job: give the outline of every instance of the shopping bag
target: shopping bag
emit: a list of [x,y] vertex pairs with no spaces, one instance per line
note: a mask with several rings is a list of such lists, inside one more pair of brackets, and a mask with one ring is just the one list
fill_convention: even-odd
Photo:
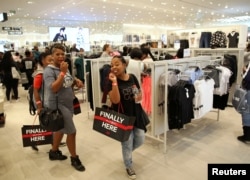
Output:
[[46,130],[39,125],[23,125],[22,129],[21,127],[22,135],[23,147],[32,146],[36,145],[35,146],[48,144],[52,144],[52,132]]
[[26,72],[24,72],[20,73],[21,80],[20,78],[21,81],[21,84],[27,84],[29,82],[27,76]]
[[238,113],[248,113],[250,112],[250,108],[247,101],[246,97],[247,91],[240,86],[241,85],[236,85],[235,88],[235,90],[233,94],[232,100],[232,104],[235,109]]
[[93,125],[93,129],[97,131],[102,134],[121,142],[127,141],[133,128],[134,123],[135,121],[135,117],[130,117],[118,112],[104,108],[102,108],[96,107],[95,112]]
[[19,73],[16,68],[17,67],[11,67],[12,78],[15,79],[20,79],[21,77]]
[[73,100],[74,116],[75,115],[82,113],[81,112],[80,102],[79,101],[77,97],[76,96]]

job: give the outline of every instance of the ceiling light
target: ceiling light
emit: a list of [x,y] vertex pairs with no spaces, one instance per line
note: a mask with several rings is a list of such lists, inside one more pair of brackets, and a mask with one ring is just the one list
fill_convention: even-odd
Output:
[[148,28],[152,28],[155,26],[151,25],[147,25],[135,24],[123,24],[123,26],[132,27],[139,27]]

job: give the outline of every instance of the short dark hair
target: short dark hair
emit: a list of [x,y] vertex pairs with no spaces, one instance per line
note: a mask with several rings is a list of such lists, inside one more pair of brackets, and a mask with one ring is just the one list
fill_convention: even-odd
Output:
[[42,62],[44,58],[45,58],[50,55],[52,54],[49,52],[42,52],[39,56],[38,63],[42,66],[43,66],[43,62]]
[[142,53],[141,49],[136,47],[137,48],[133,48],[130,53],[131,54],[129,54],[132,59],[141,59],[143,54]]
[[61,27],[63,28],[60,28],[60,31],[65,31],[65,27]]
[[25,56],[28,57],[31,55],[31,51],[27,50],[25,52]]
[[65,52],[65,47],[60,43],[55,43],[51,48],[51,53],[54,53],[55,49],[60,49]]

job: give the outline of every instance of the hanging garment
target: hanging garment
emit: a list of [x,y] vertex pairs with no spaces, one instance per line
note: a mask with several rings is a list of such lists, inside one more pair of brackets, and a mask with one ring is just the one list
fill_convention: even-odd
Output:
[[232,73],[227,67],[221,66],[216,66],[216,69],[219,69],[220,71],[219,79],[220,85],[219,87],[214,89],[214,94],[217,95],[221,96],[225,94],[228,94],[229,86],[229,80],[232,74]]
[[231,48],[238,48],[239,37],[239,33],[234,31],[232,31],[232,32],[227,35],[227,36],[229,40],[229,42],[228,47]]
[[152,102],[151,101],[152,98],[151,97],[152,86],[151,85],[151,76],[148,75],[148,76],[143,77],[142,80],[142,92],[143,90],[142,97],[142,106],[145,111],[148,115],[151,114],[152,111],[151,106]]
[[226,48],[227,46],[227,38],[225,33],[221,31],[217,31],[213,33],[211,38],[210,47],[213,48]]
[[193,100],[195,91],[194,86],[194,85],[187,82],[188,81],[179,80],[175,86],[169,87],[168,100],[168,117],[169,129],[178,129],[183,128],[183,125],[191,122],[191,119],[194,118],[193,109]]
[[195,95],[193,101],[194,109],[193,107],[194,113],[194,118],[196,119],[200,118],[213,109],[213,96],[214,84],[215,84],[213,79],[203,79],[201,80],[196,80],[194,83],[195,91]]
[[201,35],[199,45],[200,48],[209,48],[210,47],[210,43],[212,35],[212,33],[210,32],[201,32]]
[[222,66],[224,66],[231,70],[232,74],[229,80],[229,86],[231,87],[234,82],[236,81],[237,77],[238,66],[237,61],[237,57],[234,55],[225,54],[224,56],[224,60],[223,61]]
[[[178,82],[179,78],[178,76],[180,72],[180,70],[176,69],[169,69],[168,71],[161,74],[159,80],[159,91],[158,102],[159,112],[160,114],[164,113],[164,109],[165,109],[164,105],[166,97],[165,94],[165,86],[173,86]],[[168,74],[167,77],[168,77],[167,81],[167,85],[166,82],[166,73]]]
[[220,85],[219,78],[220,70],[215,68],[217,67],[212,65],[207,65],[206,67],[201,70],[203,70],[204,76],[206,76],[214,80],[215,84],[214,83],[214,88],[218,88]]
[[191,66],[186,70],[185,70],[183,74],[189,76],[192,82],[192,84],[202,76],[203,76],[203,73],[201,69],[197,66]]

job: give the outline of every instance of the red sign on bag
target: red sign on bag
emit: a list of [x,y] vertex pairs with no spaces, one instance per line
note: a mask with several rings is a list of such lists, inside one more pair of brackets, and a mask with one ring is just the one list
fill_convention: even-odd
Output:
[[39,136],[48,136],[52,135],[52,132],[41,132],[43,133],[29,134],[23,134],[22,137],[25,138],[29,138]]
[[121,142],[127,141],[134,126],[135,118],[135,117],[126,116],[125,114],[119,113],[112,110],[110,110],[103,108],[99,108],[97,107],[95,111],[94,121],[93,125],[93,129],[105,135]]

